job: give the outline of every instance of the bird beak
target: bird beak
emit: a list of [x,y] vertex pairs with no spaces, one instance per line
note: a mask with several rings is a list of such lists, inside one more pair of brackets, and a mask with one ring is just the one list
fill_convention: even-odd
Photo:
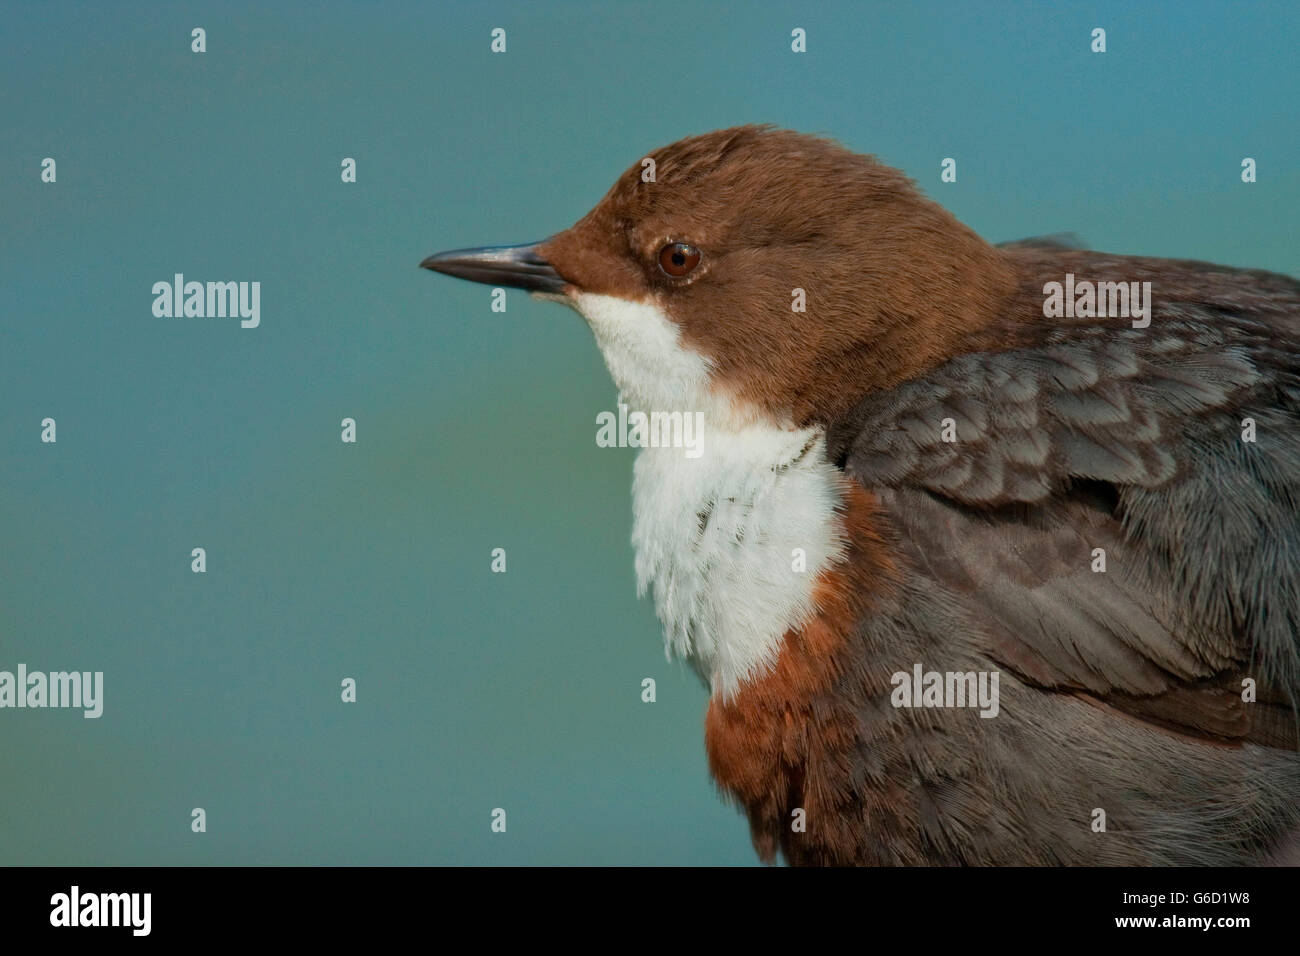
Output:
[[533,292],[558,294],[562,292],[569,283],[561,277],[538,251],[541,242],[527,245],[477,248],[453,250],[432,255],[421,262],[421,267],[472,281],[493,285],[518,288]]

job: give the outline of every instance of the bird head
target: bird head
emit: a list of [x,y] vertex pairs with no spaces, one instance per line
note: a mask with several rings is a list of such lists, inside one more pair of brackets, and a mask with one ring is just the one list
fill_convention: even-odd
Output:
[[743,126],[684,139],[644,157],[625,172],[596,206],[572,227],[536,244],[455,250],[426,258],[424,268],[492,285],[516,287],[570,305],[587,318],[615,382],[629,399],[645,409],[694,409],[737,424],[758,420],[790,427],[833,419],[867,391],[897,383],[956,350],[956,342],[988,313],[988,298],[1006,294],[1014,276],[1000,255],[938,205],[924,198],[905,174],[823,138],[761,126]]

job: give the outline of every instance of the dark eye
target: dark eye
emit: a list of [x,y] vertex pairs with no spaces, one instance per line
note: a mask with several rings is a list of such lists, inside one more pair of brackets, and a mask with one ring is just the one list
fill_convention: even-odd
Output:
[[659,254],[659,262],[662,270],[667,274],[674,277],[682,277],[691,272],[698,264],[701,258],[700,252],[696,247],[684,242],[672,242],[662,247]]

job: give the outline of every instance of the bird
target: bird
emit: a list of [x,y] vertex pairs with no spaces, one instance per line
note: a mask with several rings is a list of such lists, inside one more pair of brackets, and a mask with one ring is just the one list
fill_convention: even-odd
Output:
[[[689,661],[710,690],[703,731],[711,774],[723,796],[745,814],[759,859],[796,865],[1228,865],[1294,862],[1300,822],[1297,700],[1300,690],[1300,283],[1284,275],[1190,261],[1100,253],[1056,237],[992,245],[931,199],[903,172],[824,136],[748,124],[684,138],[635,162],[577,224],[537,243],[446,251],[424,259],[423,268],[569,305],[585,319],[628,407],[703,415],[702,452],[694,461],[673,447],[640,447],[633,468],[632,540],[639,593],[651,594],[669,652]],[[1142,319],[1084,301],[1062,310],[1058,290],[1089,283],[1150,293]],[[996,707],[970,707],[977,682],[996,691]]]

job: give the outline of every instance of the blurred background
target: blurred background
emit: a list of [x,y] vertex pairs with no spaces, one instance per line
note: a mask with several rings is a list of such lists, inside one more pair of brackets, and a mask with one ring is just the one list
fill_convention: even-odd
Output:
[[[586,327],[567,309],[510,292],[505,314],[490,311],[490,289],[419,271],[424,256],[450,247],[534,241],[568,226],[596,203],[619,173],[659,145],[718,127],[761,121],[829,135],[909,172],[927,192],[992,242],[1071,230],[1093,248],[1300,273],[1296,236],[1300,17],[1291,3],[596,3],[30,4],[4,0],[0,23],[0,669],[104,671],[104,716],[86,721],[77,710],[0,710],[0,864],[755,864],[744,819],[716,795],[702,745],[706,691],[683,663],[666,661],[650,601],[636,598],[629,536],[632,450],[597,448],[595,418],[617,400]],[[152,284],[180,272],[192,281],[260,280],[261,327],[246,331],[236,319],[154,318]],[[958,159],[958,182],[940,183],[942,158]],[[508,573],[490,574],[491,550],[506,548]],[[44,417],[57,419],[57,445],[39,441]],[[40,182],[42,158],[57,159],[57,184]],[[1242,158],[1258,161],[1258,183],[1240,182]],[[357,420],[357,444],[339,441],[343,417]],[[507,53],[490,53],[492,28],[507,30]],[[357,159],[357,183],[340,182],[342,158]],[[190,572],[192,548],[207,549],[207,573]],[[357,679],[357,703],[340,702],[342,678]],[[1090,52],[1092,28],[1107,30],[1107,53]],[[494,807],[507,810],[507,833],[489,832]],[[193,807],[207,810],[207,833],[190,832]],[[207,53],[191,53],[192,28],[206,29]],[[793,28],[807,30],[807,53],[790,52]],[[641,702],[642,678],[657,680],[657,702]]]

